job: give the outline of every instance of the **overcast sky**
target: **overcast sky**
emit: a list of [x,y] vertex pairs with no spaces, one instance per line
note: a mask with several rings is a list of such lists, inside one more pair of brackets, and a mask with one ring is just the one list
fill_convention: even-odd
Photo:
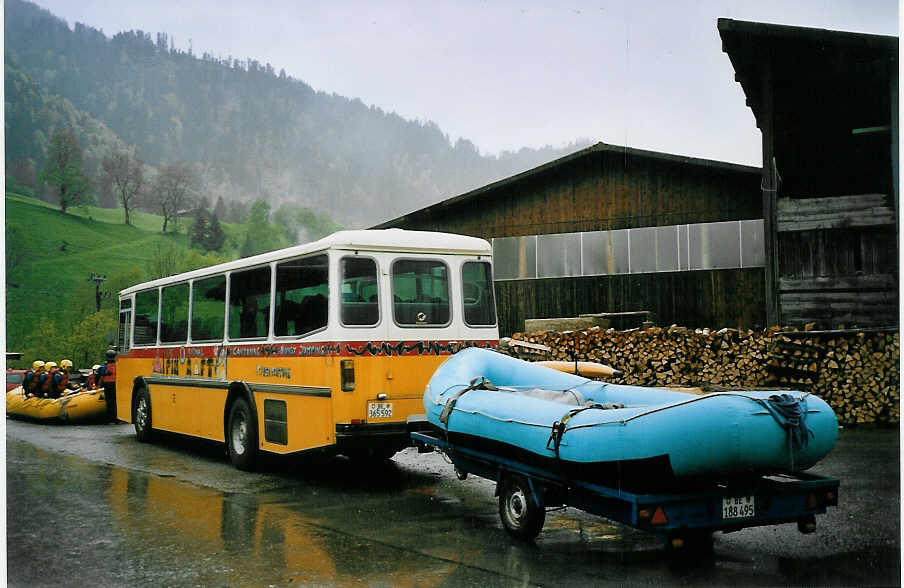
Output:
[[126,29],[168,33],[179,48],[221,57],[254,58],[326,92],[357,98],[410,119],[433,120],[453,141],[462,136],[474,142],[483,154],[546,145],[560,146],[579,138],[665,152],[756,165],[760,165],[760,136],[726,54],[722,53],[716,22],[718,17],[891,35],[898,35],[898,5],[896,0],[770,0],[477,1],[142,0],[36,0],[72,26],[77,21],[103,30],[107,37]]

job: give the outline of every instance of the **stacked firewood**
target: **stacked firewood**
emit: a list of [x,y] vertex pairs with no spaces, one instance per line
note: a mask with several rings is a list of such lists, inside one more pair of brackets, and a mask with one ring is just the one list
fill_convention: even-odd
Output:
[[898,423],[900,419],[900,384],[899,380],[900,342],[898,333],[858,333],[835,337],[826,342],[826,350],[821,366],[816,392],[830,403],[841,421],[847,423],[864,423],[875,422]]
[[571,361],[592,361],[606,364],[624,373],[614,382],[649,386],[698,387],[706,391],[730,389],[779,388],[811,391],[829,402],[843,423],[883,422],[896,424],[899,420],[899,333],[880,332],[811,336],[805,332],[790,332],[774,327],[761,331],[730,329],[690,329],[673,325],[667,328],[653,327],[623,331],[599,328],[570,332],[515,333],[512,339],[549,347],[548,359]]

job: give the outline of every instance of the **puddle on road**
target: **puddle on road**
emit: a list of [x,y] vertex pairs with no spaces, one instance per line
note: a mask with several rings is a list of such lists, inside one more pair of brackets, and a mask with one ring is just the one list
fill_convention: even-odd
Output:
[[[381,578],[393,586],[428,586],[447,582],[458,566],[456,549],[430,557],[392,546],[376,544],[371,540],[357,535],[359,528],[336,529],[337,521],[322,521],[300,510],[297,504],[267,501],[254,494],[225,494],[212,489],[194,486],[172,479],[114,468],[111,473],[109,504],[123,541],[140,547],[145,557],[158,557],[168,561],[166,565],[190,568],[204,562],[195,579],[205,584],[314,583],[337,585],[358,583],[364,579]],[[183,554],[193,559],[192,563],[182,560]]]
[[[20,556],[33,541],[39,550],[46,528],[59,528],[59,512],[51,505],[68,502],[78,507],[66,513],[74,518],[63,549],[69,555],[56,566],[78,560],[80,574],[110,585],[237,585],[288,584],[420,586],[444,585],[555,584],[754,584],[853,583],[858,579],[900,577],[894,551],[818,559],[776,558],[719,544],[718,534],[715,561],[671,570],[659,538],[570,509],[550,512],[536,545],[513,542],[501,528],[490,484],[460,484],[390,464],[365,474],[351,464],[302,462],[296,472],[258,475],[267,491],[247,491],[261,485],[245,485],[243,492],[231,493],[162,476],[98,464],[37,449],[26,443],[8,443],[8,516],[14,539],[11,554]],[[17,558],[19,584],[35,583],[46,574],[47,561]],[[176,469],[164,452],[146,452],[145,464]],[[231,479],[251,476],[221,467]],[[892,562],[875,570],[877,559]],[[96,524],[94,532],[78,530]]]

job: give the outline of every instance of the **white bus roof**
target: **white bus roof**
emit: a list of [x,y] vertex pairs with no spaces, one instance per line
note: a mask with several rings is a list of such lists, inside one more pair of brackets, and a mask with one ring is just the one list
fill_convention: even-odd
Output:
[[405,252],[418,253],[441,253],[471,255],[492,255],[491,245],[486,240],[474,237],[438,232],[414,231],[392,228],[391,229],[338,231],[317,241],[311,242],[182,273],[135,285],[120,291],[120,297],[137,291],[248,267],[330,249],[362,251]]

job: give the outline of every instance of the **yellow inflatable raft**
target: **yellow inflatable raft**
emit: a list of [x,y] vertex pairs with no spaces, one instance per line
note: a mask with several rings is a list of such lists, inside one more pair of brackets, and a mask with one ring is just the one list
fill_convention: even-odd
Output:
[[103,418],[106,413],[106,403],[102,389],[87,391],[70,390],[68,394],[54,399],[31,397],[26,397],[21,386],[7,392],[6,405],[7,415],[45,421],[79,422]]

